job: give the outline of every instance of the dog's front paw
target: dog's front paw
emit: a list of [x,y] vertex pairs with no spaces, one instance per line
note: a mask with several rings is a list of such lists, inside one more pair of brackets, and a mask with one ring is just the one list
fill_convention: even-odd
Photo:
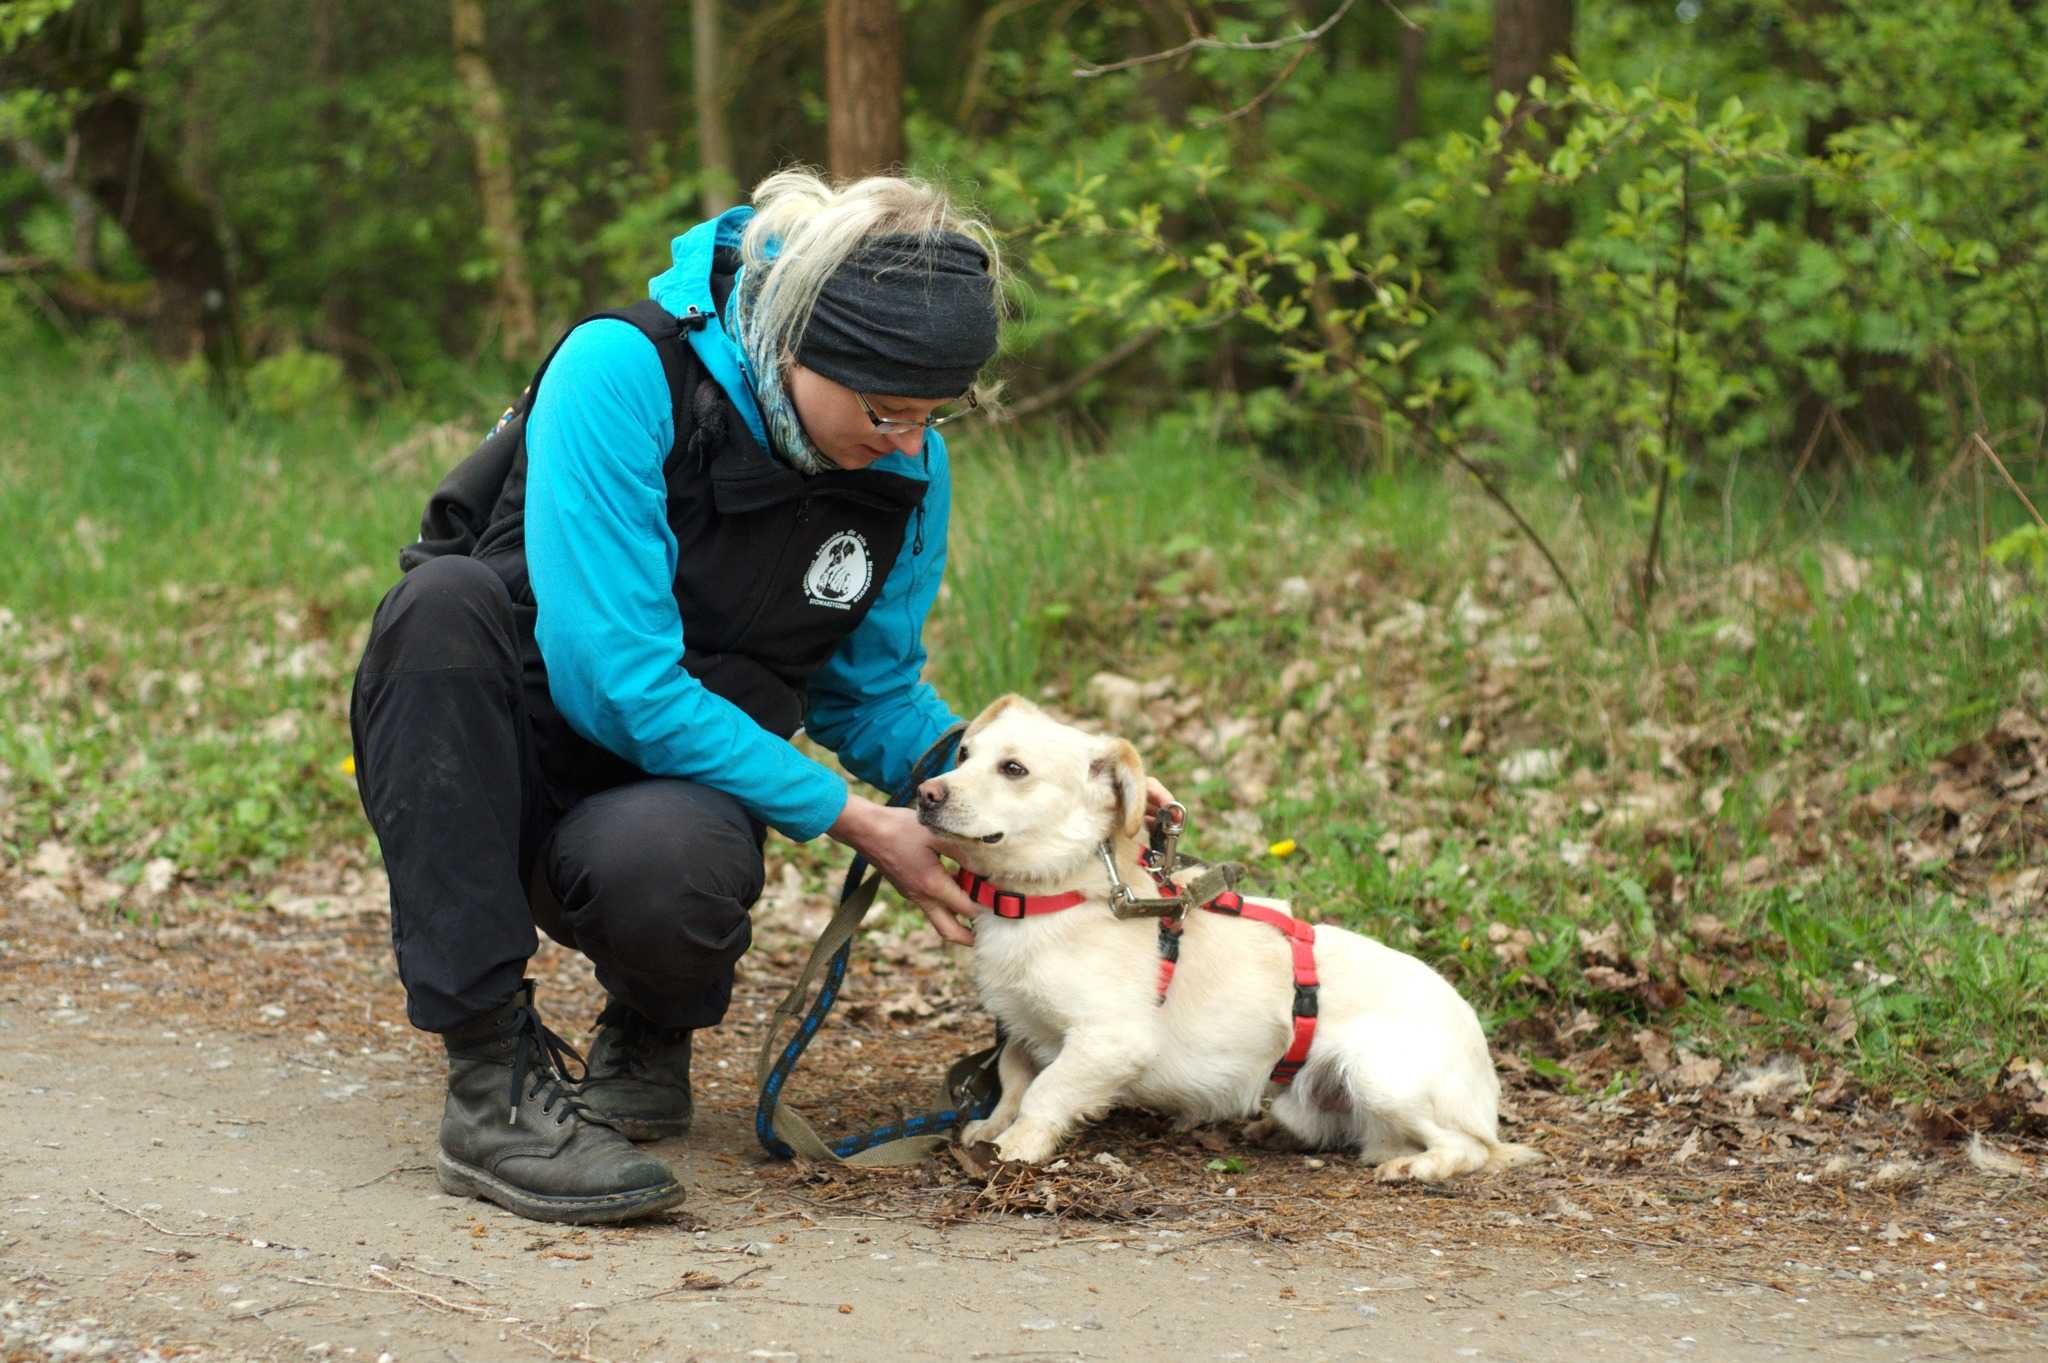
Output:
[[1269,1116],[1253,1121],[1244,1128],[1243,1135],[1248,1142],[1261,1148],[1283,1150],[1299,1148],[1301,1143],[1297,1137],[1276,1119]]
[[961,1145],[970,1147],[980,1142],[997,1140],[1007,1127],[1008,1123],[991,1118],[971,1121],[965,1124],[960,1130],[958,1140]]
[[1042,1163],[1052,1155],[1057,1145],[1057,1135],[1043,1124],[1029,1119],[1022,1119],[1012,1124],[996,1141],[997,1158],[1006,1161],[1016,1161],[1032,1164]]

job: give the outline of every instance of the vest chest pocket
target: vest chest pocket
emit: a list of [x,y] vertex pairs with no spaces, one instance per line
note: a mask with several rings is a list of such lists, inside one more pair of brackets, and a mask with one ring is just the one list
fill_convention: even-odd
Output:
[[909,519],[923,500],[925,483],[874,470],[832,471],[806,477],[759,455],[758,448],[736,438],[711,463],[708,476],[670,476],[669,523],[679,545],[675,592],[684,620],[686,650],[706,648],[746,655],[794,683],[821,664],[867,614],[902,548]]

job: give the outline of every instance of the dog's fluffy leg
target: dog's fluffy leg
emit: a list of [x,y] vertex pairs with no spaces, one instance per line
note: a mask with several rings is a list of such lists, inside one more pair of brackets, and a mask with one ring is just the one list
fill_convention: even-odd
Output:
[[1023,1099],[1018,1118],[997,1140],[997,1153],[1001,1159],[1038,1163],[1050,1157],[1074,1125],[1105,1111],[1148,1062],[1151,1056],[1133,1045],[1133,1029],[1117,1028],[1069,1035],[1056,1059],[1031,1083]]
[[1540,1157],[1525,1147],[1502,1144],[1497,1137],[1497,1083],[1481,1048],[1430,1048],[1428,1039],[1370,1023],[1331,1030],[1318,1044],[1323,1048],[1289,1089],[1275,1099],[1270,1118],[1310,1149],[1354,1145],[1380,1181],[1437,1182],[1474,1171],[1502,1169]]
[[1421,1182],[1438,1182],[1457,1175],[1486,1168],[1491,1153],[1487,1142],[1466,1132],[1432,1122],[1411,1120],[1407,1125],[1412,1134],[1426,1145],[1420,1153],[1400,1156],[1377,1164],[1375,1178],[1383,1182],[1410,1180]]
[[1013,1038],[1004,1047],[999,1056],[998,1071],[1001,1095],[989,1117],[964,1124],[958,1139],[964,1145],[998,1139],[1015,1121],[1027,1090],[1039,1072],[1036,1061],[1021,1042]]

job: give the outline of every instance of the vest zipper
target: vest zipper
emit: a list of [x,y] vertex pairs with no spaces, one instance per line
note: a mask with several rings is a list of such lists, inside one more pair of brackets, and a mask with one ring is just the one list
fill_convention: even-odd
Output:
[[925,506],[921,499],[915,510],[915,526],[913,546],[913,556],[923,555],[925,548]]

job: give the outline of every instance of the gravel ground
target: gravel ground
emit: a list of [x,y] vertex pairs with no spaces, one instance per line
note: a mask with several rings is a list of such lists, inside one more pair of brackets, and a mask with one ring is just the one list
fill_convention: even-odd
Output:
[[[855,1175],[763,1161],[751,1141],[751,1063],[758,1027],[820,915],[798,902],[769,907],[729,1024],[701,1039],[698,1135],[657,1146],[693,1187],[687,1210],[645,1226],[590,1231],[540,1226],[437,1191],[431,1173],[439,1049],[406,1026],[369,880],[348,903],[314,899],[255,914],[194,904],[147,932],[0,879],[0,1090],[11,1132],[0,1157],[0,1359],[687,1359],[1056,1358],[1893,1359],[2048,1356],[2048,1190],[2039,1149],[2009,1138],[1972,1152],[1885,1112],[1810,1108],[1767,1067],[1700,1085],[1630,1088],[1602,1101],[1556,1093],[1510,1071],[1513,1134],[1550,1154],[1544,1167],[1437,1189],[1378,1186],[1350,1160],[1252,1152],[1223,1127],[1180,1136],[1145,1114],[1122,1114],[1084,1134],[1062,1167],[1026,1171],[945,1158],[899,1174]],[[828,1131],[893,1116],[985,1033],[955,959],[914,941],[864,942],[845,1000],[800,1070],[791,1098]],[[579,960],[549,948],[535,961],[543,1012],[574,1039],[596,1012],[596,990]]]

